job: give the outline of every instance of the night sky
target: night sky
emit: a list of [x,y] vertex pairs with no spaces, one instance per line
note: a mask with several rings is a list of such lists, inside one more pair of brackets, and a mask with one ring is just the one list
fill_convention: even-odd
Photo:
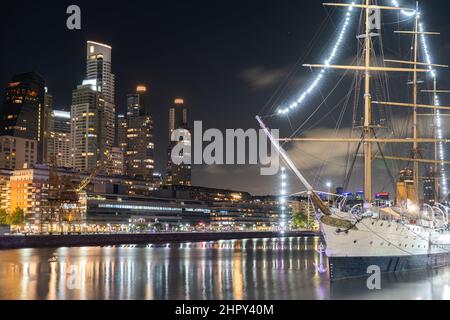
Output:
[[[262,112],[265,116],[271,110],[263,106],[274,104],[270,99],[299,60],[303,63],[321,63],[323,55],[332,45],[336,29],[342,19],[342,11],[324,8],[319,1],[267,0],[236,0],[108,1],[2,1],[0,13],[1,32],[0,69],[0,83],[4,86],[13,74],[35,70],[44,77],[50,92],[54,95],[55,107],[70,110],[71,92],[85,77],[86,41],[92,40],[110,44],[113,48],[113,72],[116,76],[116,103],[119,111],[125,111],[126,94],[132,92],[137,84],[146,84],[150,91],[150,108],[155,124],[155,134],[157,170],[163,172],[166,159],[168,110],[174,98],[183,97],[188,104],[190,121],[202,120],[205,128],[256,128],[255,115]],[[194,167],[194,184],[243,190],[259,194],[276,194],[278,190],[277,177],[259,177],[259,167],[215,167]],[[450,3],[444,0],[426,0],[424,10],[426,25],[430,31],[441,31],[443,35],[429,42],[436,63],[450,64],[450,25],[448,18]],[[66,27],[66,7],[72,4],[80,5],[82,12],[82,31],[69,31]],[[280,102],[287,102],[293,90],[302,88],[311,75],[311,70],[297,67],[295,77],[285,94],[278,96]],[[281,128],[286,135],[292,134],[291,127],[307,115],[300,114],[288,120],[272,121],[270,125]],[[337,61],[342,64],[356,52],[352,45],[348,45]],[[321,129],[334,128],[336,119],[328,116],[321,125]],[[450,87],[450,78],[447,70],[442,76],[442,87]],[[294,192],[302,189],[292,176],[290,190]],[[329,172],[335,185],[340,185],[342,177]],[[323,92],[329,91],[334,81],[329,79],[323,86]],[[321,179],[315,181],[316,188],[324,187]],[[413,1],[401,0],[398,2],[413,5]],[[354,183],[354,189],[360,186],[360,181]],[[356,43],[352,29],[351,40]],[[450,97],[442,101],[450,104]],[[306,113],[313,111],[306,106]],[[377,185],[380,190],[385,185]],[[391,1],[380,1],[387,4]]]

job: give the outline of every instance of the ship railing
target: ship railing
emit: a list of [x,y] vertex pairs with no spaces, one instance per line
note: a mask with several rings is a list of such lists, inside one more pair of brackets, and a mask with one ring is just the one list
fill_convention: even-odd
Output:
[[438,215],[434,214],[433,217],[436,222],[438,229],[443,230],[447,230],[449,225],[449,208],[441,204],[436,204],[434,208],[440,215],[441,219],[439,221],[438,219]]
[[[330,203],[331,207],[335,208],[341,211],[346,211],[344,210],[347,200],[347,196],[326,192],[314,190],[315,193],[321,196],[327,196],[328,198],[326,202]],[[310,192],[306,191],[302,191],[291,195],[294,196],[298,196],[307,195],[309,199],[310,197]],[[332,196],[336,200],[332,201],[331,201]]]
[[427,217],[427,218],[431,218],[433,229],[438,230],[445,230],[448,228],[449,222],[449,215],[448,208],[440,204],[436,204],[436,205],[432,207],[431,205],[425,204],[424,203],[424,207],[429,209],[431,214],[432,215]]

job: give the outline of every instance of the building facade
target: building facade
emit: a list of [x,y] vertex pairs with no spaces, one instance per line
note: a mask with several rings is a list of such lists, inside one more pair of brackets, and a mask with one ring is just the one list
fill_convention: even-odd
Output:
[[153,120],[149,113],[148,108],[145,103],[147,90],[146,86],[137,86],[136,92],[127,96],[127,131],[125,157],[126,169],[126,174],[132,177],[140,177],[149,180],[153,178],[154,166],[154,153],[153,130]]
[[125,175],[125,169],[124,152],[121,148],[117,147],[113,147],[110,156],[110,161],[111,167],[109,171],[110,174],[114,176],[121,176]]
[[71,134],[70,134],[72,146],[72,167],[83,172],[92,172],[97,166],[100,158],[99,153],[100,146],[99,141],[102,137],[99,137],[99,109],[103,108],[104,100],[102,94],[97,89],[97,85],[84,82],[84,85],[80,85],[77,89],[73,91],[72,97],[71,116]]
[[1,113],[0,135],[27,139],[36,141],[37,147],[37,161],[41,163],[43,161],[44,151],[45,109],[45,83],[43,78],[34,72],[30,72],[13,76],[12,81],[7,85]]
[[10,179],[10,211],[20,208],[23,209],[27,223],[37,226],[40,224],[43,209],[46,205],[48,193],[49,179],[49,174],[48,170],[44,170],[32,168],[15,170]]
[[105,158],[105,154],[110,152],[115,143],[115,125],[116,117],[115,94],[115,76],[112,72],[112,48],[108,45],[92,41],[87,41],[87,60],[86,79],[90,81],[97,86],[97,91],[103,95],[104,103],[98,107],[98,134],[100,138],[98,148],[101,150],[100,155],[104,162],[111,161],[107,158]]
[[[166,185],[179,185],[190,186],[192,185],[191,170],[191,165],[182,163],[183,164],[178,165],[173,161],[173,157],[181,158],[189,155],[180,155],[182,154],[174,155],[172,153],[174,147],[181,143],[184,144],[190,144],[190,132],[188,126],[188,113],[183,99],[176,99],[174,102],[174,106],[169,109],[169,146],[167,156],[167,166]],[[185,139],[181,138],[177,141],[172,141],[172,135],[175,130],[180,130],[180,132],[184,131],[183,134],[184,137],[189,137],[189,139]]]
[[127,118],[125,115],[121,114],[117,116],[116,125],[116,146],[125,151],[127,147],[127,129],[128,125],[127,122]]
[[37,141],[23,138],[8,136],[0,136],[0,169],[6,169],[10,170],[21,169],[25,167],[30,168],[38,162],[37,157]]
[[49,156],[48,152],[49,148],[49,140],[50,136],[51,126],[53,107],[53,96],[48,92],[48,88],[46,87],[45,86],[44,105],[44,121],[43,154],[43,162],[44,164],[49,163]]
[[71,130],[71,116],[70,112],[55,110],[51,112],[48,131],[46,154],[47,154],[47,164],[53,164],[59,167],[72,167],[72,161]]

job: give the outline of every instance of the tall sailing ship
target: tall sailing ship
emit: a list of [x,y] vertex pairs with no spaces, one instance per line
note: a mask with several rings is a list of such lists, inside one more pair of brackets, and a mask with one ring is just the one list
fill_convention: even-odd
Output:
[[[389,273],[446,266],[450,264],[450,232],[448,226],[449,208],[439,202],[448,195],[438,193],[446,192],[446,185],[444,152],[442,146],[450,141],[442,137],[441,124],[435,125],[432,139],[419,137],[419,120],[423,113],[434,119],[435,123],[442,121],[443,110],[450,110],[450,107],[439,106],[438,94],[449,92],[437,88],[436,69],[448,67],[444,65],[432,64],[428,56],[428,52],[420,52],[427,49],[424,38],[439,33],[424,31],[418,2],[414,8],[402,8],[398,5],[378,4],[383,1],[363,0],[359,2],[345,3],[325,3],[326,6],[345,8],[349,11],[361,10],[362,35],[356,35],[362,48],[361,54],[355,65],[336,65],[327,60],[325,64],[311,64],[306,66],[320,71],[318,80],[327,72],[333,70],[357,73],[364,85],[360,97],[363,120],[360,129],[360,138],[310,138],[294,137],[286,139],[276,139],[266,125],[261,115],[257,117],[258,122],[282,157],[306,189],[309,198],[316,208],[320,225],[326,244],[326,252],[329,263],[330,279],[335,280],[353,277],[366,276],[370,266],[377,266],[385,273]],[[364,190],[364,205],[348,208],[345,197],[333,205],[322,199],[320,193],[316,191],[290,158],[280,142],[305,142],[316,143],[329,142],[358,144],[355,157],[363,150]],[[395,30],[396,36],[411,37],[411,60],[399,60],[375,59],[375,44],[382,46],[380,27],[381,11],[402,12],[413,21],[413,30]],[[407,162],[412,164],[412,182],[405,190],[397,185],[397,203],[392,206],[375,204],[373,191],[374,161],[382,161],[389,168],[388,164],[393,161]],[[399,138],[390,136],[381,138],[377,131],[381,127],[372,120],[374,105],[390,108],[400,108],[412,116],[412,136]],[[409,86],[412,93],[411,102],[373,101],[374,78],[381,73],[388,76],[401,74],[410,76]],[[433,167],[436,198],[432,203],[424,203],[420,191],[421,173],[424,165]],[[411,150],[409,157],[386,156],[384,151],[389,144],[408,146]],[[434,145],[434,159],[424,159],[422,149],[425,144]],[[420,93],[432,95],[433,104],[419,104]],[[304,99],[304,94],[292,106],[278,111],[282,115],[290,109],[295,109]],[[420,90],[424,79],[431,80],[432,89]],[[344,28],[348,27],[348,12]],[[337,42],[343,42],[342,33]],[[425,57],[427,61],[422,61],[421,56]]]

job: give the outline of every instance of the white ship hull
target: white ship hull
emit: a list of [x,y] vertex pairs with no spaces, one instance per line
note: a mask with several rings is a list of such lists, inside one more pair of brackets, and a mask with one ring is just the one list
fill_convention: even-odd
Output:
[[334,280],[353,277],[367,276],[367,270],[369,266],[375,265],[380,267],[382,272],[397,272],[421,269],[442,267],[450,264],[450,232],[441,233],[428,228],[368,218],[366,218],[358,222],[354,221],[354,228],[347,230],[322,222],[321,227],[327,246],[326,253],[329,259],[330,269],[330,277]]

